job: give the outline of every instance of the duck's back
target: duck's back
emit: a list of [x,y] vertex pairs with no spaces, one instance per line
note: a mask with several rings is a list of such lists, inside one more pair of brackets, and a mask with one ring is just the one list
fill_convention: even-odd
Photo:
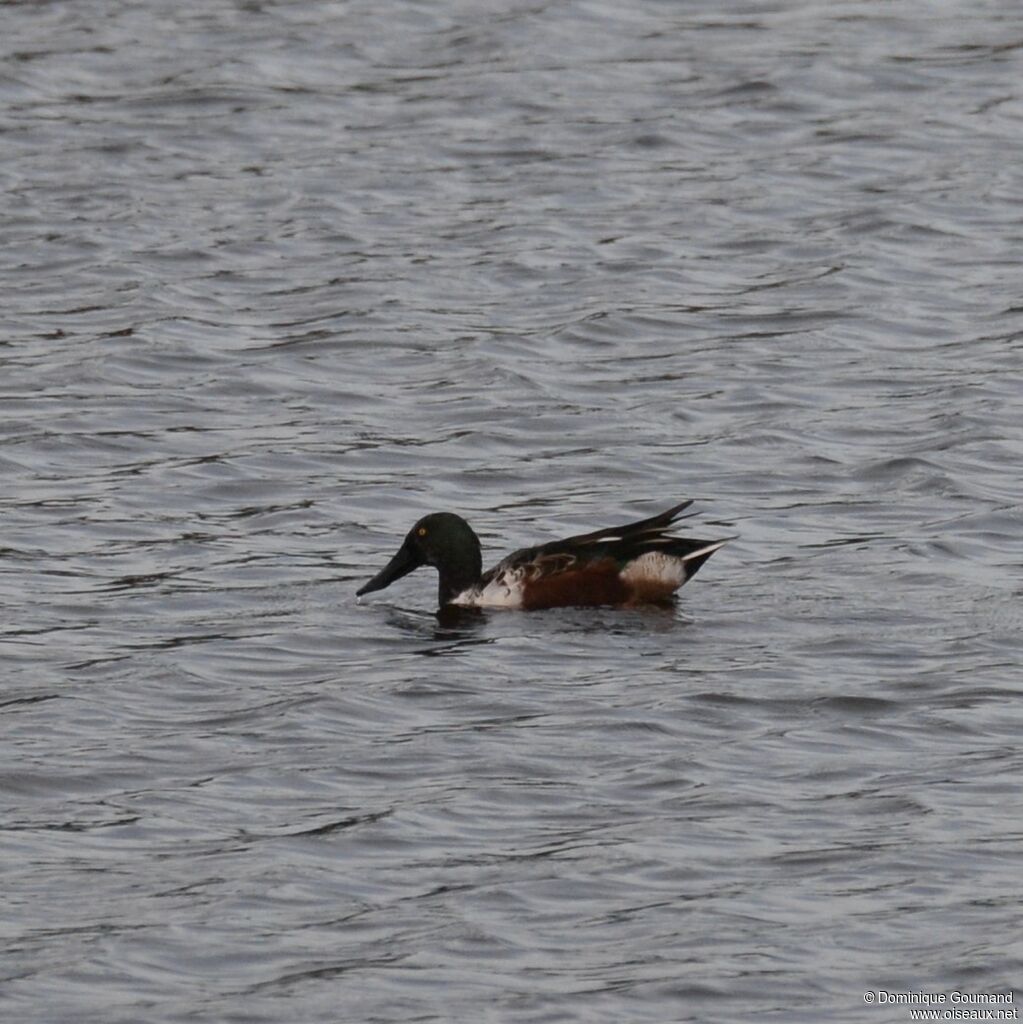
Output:
[[515,551],[484,573],[478,585],[458,597],[455,603],[485,606],[536,609],[564,606],[617,605],[666,602],[724,542],[672,536],[666,532],[688,501],[649,519]]

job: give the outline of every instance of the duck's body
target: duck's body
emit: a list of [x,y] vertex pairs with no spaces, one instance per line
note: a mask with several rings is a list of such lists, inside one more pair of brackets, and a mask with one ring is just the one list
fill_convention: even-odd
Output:
[[629,605],[666,602],[724,542],[675,537],[668,532],[680,513],[692,503],[688,500],[649,519],[516,551],[483,574],[480,543],[464,519],[451,513],[437,513],[424,517],[414,526],[389,564],[357,592],[359,596],[384,587],[426,563],[439,569],[439,606],[522,608],[527,610],[566,606]]

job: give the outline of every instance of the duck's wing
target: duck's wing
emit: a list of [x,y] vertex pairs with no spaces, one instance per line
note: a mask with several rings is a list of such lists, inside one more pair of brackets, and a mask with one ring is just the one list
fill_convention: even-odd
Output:
[[675,537],[668,532],[680,513],[692,503],[687,501],[645,520],[583,534],[515,551],[484,573],[470,596],[475,605],[501,605],[530,609],[574,605],[614,605],[669,601],[673,595],[725,541]]
[[689,577],[693,574],[705,558],[725,542],[671,536],[668,532],[681,513],[693,503],[687,500],[653,517],[616,527],[608,528],[514,551],[482,575],[482,585],[506,579],[520,582],[576,571],[596,563],[620,570],[647,552],[658,552],[687,561],[707,552],[697,564],[689,567]]

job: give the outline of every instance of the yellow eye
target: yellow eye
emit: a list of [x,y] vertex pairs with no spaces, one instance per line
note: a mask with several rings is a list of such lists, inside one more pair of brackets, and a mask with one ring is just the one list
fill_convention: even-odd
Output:
[[428,530],[424,527],[420,527],[417,531],[418,536],[422,537],[426,537]]

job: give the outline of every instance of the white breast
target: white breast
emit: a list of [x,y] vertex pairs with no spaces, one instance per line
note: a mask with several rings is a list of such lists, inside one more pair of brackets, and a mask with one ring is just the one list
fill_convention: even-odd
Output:
[[471,587],[455,597],[451,604],[470,607],[493,607],[518,608],[522,607],[523,577],[522,571],[510,570],[498,575],[481,588]]

